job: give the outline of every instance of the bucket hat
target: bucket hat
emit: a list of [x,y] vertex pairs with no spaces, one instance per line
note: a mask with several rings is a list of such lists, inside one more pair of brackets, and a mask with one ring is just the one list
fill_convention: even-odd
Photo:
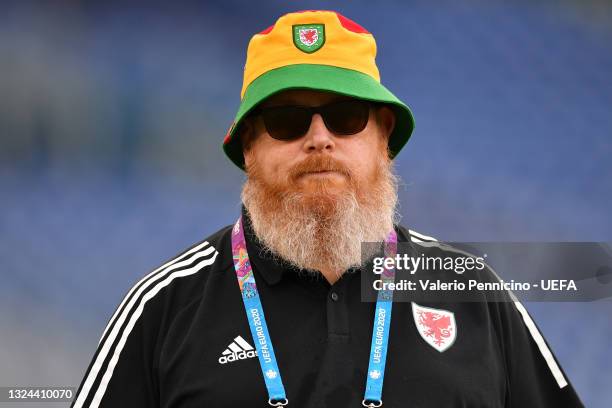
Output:
[[375,60],[377,48],[374,36],[360,25],[337,12],[325,10],[306,10],[283,15],[271,26],[253,36],[248,45],[240,103],[237,113],[223,141],[223,150],[232,162],[244,170],[244,159],[238,131],[243,120],[256,106],[272,95],[288,89],[308,89],[332,92],[364,100],[386,103],[394,111],[396,119],[394,130],[390,136],[388,145],[391,157],[395,157],[410,138],[414,127],[414,121],[411,109],[381,83],[379,71]]

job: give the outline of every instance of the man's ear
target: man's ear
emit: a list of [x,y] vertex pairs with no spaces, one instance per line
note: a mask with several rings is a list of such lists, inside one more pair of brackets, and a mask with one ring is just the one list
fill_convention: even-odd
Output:
[[392,109],[389,106],[383,105],[377,109],[377,120],[382,133],[384,137],[388,140],[390,136],[394,129],[396,120],[395,115]]

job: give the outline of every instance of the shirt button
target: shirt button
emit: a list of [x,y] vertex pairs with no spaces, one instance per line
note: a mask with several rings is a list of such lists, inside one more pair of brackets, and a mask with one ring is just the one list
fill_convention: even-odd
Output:
[[339,300],[339,296],[336,292],[332,292],[331,294],[331,298],[334,302]]

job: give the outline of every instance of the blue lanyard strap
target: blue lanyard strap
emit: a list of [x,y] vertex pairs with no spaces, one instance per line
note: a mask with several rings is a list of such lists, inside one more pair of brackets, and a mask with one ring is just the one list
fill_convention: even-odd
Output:
[[[367,376],[365,394],[362,405],[366,407],[378,407],[382,406],[382,393],[384,378],[389,335],[393,302],[393,291],[389,290],[381,290],[378,294],[376,306]],[[394,230],[389,235],[385,243],[385,256],[394,258],[397,251],[397,236]],[[395,268],[389,269],[385,268],[381,276],[382,283],[394,282],[395,278]]]
[[274,406],[285,406],[288,402],[268,330],[262,306],[256,285],[246,246],[246,242],[243,230],[242,217],[240,217],[232,230],[232,248],[234,265],[253,340],[256,348],[263,376],[269,397],[269,405]]
[[[243,227],[242,217],[240,217],[233,228],[231,237],[234,266],[252,336],[257,352],[263,376],[269,397],[268,403],[272,406],[286,406],[288,402],[265,319],[263,309],[255,281],[247,250]],[[382,391],[392,306],[392,291],[380,291],[377,299],[373,333],[365,395],[363,405],[367,407],[382,407]],[[397,234],[392,230],[385,242],[385,255],[394,257],[397,250]],[[381,277],[384,282],[394,281],[395,276],[395,269],[385,269]]]

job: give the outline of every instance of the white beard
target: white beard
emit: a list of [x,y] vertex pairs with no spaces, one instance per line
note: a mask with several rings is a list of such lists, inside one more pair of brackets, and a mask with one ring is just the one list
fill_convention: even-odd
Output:
[[[399,215],[396,210],[398,177],[393,174],[391,162],[387,160],[381,160],[378,169],[377,182],[361,186],[354,182],[353,187],[341,193],[330,191],[323,186],[315,193],[305,193],[298,190],[282,191],[264,182],[252,171],[243,187],[242,200],[248,212],[254,232],[267,250],[298,268],[316,274],[321,270],[333,271],[339,278],[347,269],[362,265],[362,261],[372,257],[399,219]],[[376,243],[380,245],[364,245],[363,250],[361,244],[366,242]]]

